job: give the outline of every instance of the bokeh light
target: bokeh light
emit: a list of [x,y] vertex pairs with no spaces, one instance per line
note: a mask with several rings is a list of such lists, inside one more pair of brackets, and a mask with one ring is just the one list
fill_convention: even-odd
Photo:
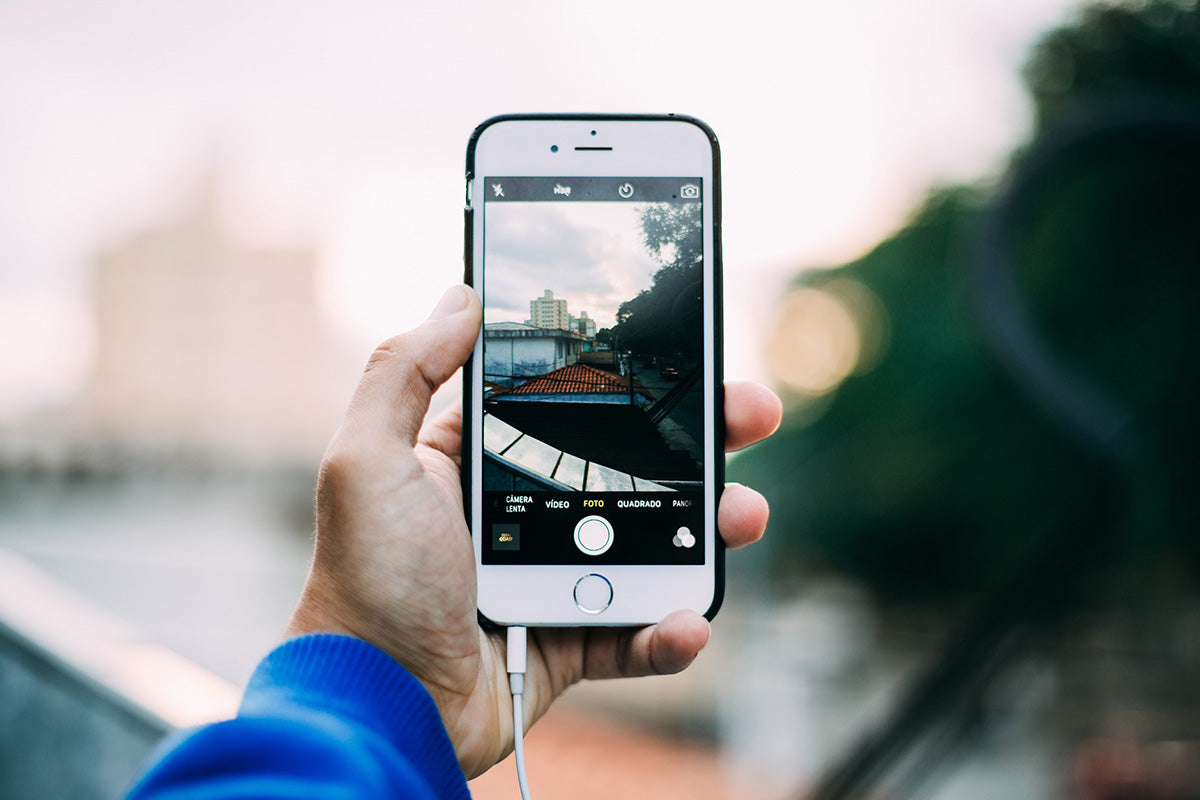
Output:
[[822,289],[805,287],[791,291],[780,306],[779,318],[767,348],[767,357],[773,375],[789,389],[807,395],[820,395],[832,390],[852,373],[858,362],[862,347],[862,339],[857,322],[849,308],[835,295]]

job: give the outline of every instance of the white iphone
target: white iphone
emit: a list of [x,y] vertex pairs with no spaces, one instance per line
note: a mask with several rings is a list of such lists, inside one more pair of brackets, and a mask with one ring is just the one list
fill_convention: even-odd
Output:
[[502,115],[476,128],[467,151],[466,280],[483,298],[484,326],[464,375],[463,495],[476,553],[479,612],[498,625],[637,625],[654,623],[676,609],[692,609],[711,618],[722,603],[725,553],[716,528],[716,510],[724,479],[722,386],[719,152],[715,134],[697,119],[673,115]]

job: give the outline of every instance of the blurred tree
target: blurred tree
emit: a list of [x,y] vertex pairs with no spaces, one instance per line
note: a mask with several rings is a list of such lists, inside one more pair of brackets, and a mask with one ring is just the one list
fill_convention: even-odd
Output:
[[[1090,463],[1003,375],[978,334],[964,285],[979,218],[994,189],[961,187],[936,190],[910,223],[864,257],[839,269],[803,273],[797,286],[833,290],[835,283],[860,282],[878,297],[885,311],[890,342],[871,370],[850,377],[830,395],[794,400],[784,428],[773,440],[731,465],[731,478],[762,486],[772,503],[773,539],[781,551],[774,564],[793,570],[820,563],[862,578],[882,593],[937,598],[949,590],[986,587],[1007,578],[1090,481]],[[1200,434],[1193,403],[1200,358],[1196,305],[1200,243],[1200,140],[1135,134],[1064,154],[1016,221],[1013,248],[1017,284],[1049,348],[1135,415],[1142,454],[1135,478],[1145,501],[1126,532],[1150,551],[1186,555],[1194,580],[1200,556],[1195,537],[1198,504],[1196,456]],[[1200,108],[1200,17],[1195,6],[1159,0],[1130,7],[1093,5],[1037,44],[1024,74],[1036,105],[1037,140],[1074,119],[1075,109],[1105,107],[1120,97],[1169,97],[1174,108]]]
[[1076,21],[1046,34],[1034,48],[1022,74],[1033,99],[1037,129],[1044,130],[1056,124],[1080,102],[1099,96],[1136,95],[1170,92],[1197,96],[1200,92],[1200,14],[1195,3],[1157,0],[1126,6],[1099,3],[1079,8]]

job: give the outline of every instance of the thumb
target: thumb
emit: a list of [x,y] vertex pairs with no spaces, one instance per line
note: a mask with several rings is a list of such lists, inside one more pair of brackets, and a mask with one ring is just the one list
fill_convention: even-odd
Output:
[[376,437],[401,436],[410,446],[415,443],[433,393],[465,362],[471,353],[479,333],[482,313],[478,297],[470,287],[459,285],[448,289],[425,323],[408,332],[391,338],[379,345],[369,359],[347,413],[346,426]]

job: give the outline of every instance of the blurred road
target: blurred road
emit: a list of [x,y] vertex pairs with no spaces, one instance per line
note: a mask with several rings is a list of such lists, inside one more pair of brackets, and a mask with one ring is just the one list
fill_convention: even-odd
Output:
[[25,557],[103,608],[127,620],[157,641],[237,685],[244,683],[259,658],[277,642],[303,584],[309,557],[311,522],[311,478],[256,480],[232,477],[147,477],[81,480],[58,478],[0,478],[0,546]]

